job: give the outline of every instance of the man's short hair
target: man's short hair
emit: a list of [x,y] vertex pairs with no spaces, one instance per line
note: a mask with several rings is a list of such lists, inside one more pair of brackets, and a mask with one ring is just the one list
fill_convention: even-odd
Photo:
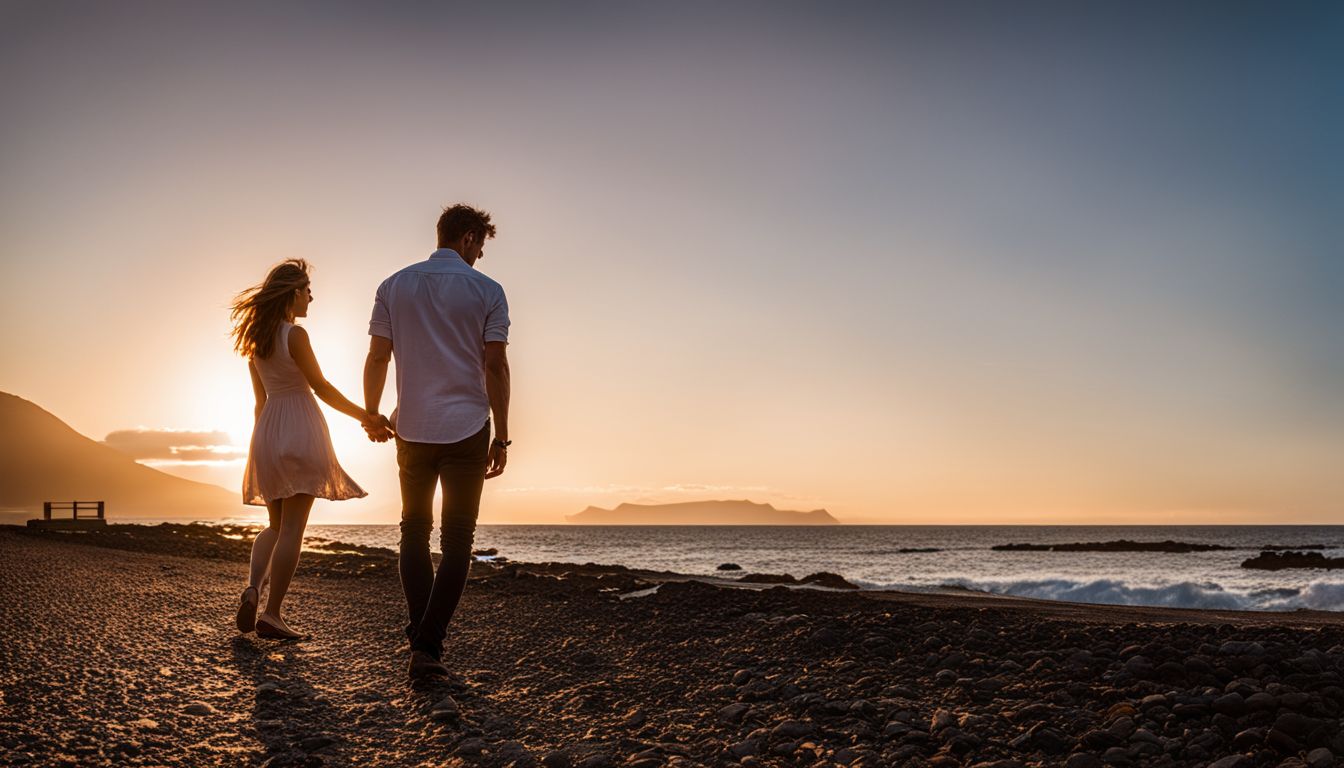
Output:
[[464,204],[457,204],[446,208],[437,222],[437,238],[439,247],[444,247],[469,233],[476,233],[483,239],[496,236],[496,228],[491,222],[490,214]]

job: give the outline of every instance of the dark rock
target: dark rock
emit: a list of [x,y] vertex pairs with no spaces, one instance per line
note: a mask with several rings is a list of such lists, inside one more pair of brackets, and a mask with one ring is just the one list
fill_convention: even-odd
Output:
[[1254,760],[1249,756],[1242,754],[1236,754],[1223,757],[1209,764],[1208,768],[1253,768],[1254,764]]
[[739,564],[728,562],[730,563],[724,563],[717,566],[716,570],[721,571],[739,571],[743,569]]
[[1226,693],[1213,701],[1212,705],[1213,711],[1232,717],[1239,717],[1247,711],[1246,702],[1240,693]]
[[1263,551],[1257,556],[1241,562],[1241,568],[1275,571],[1286,569],[1325,569],[1330,570],[1344,568],[1344,558],[1328,558],[1319,552],[1288,551],[1284,552]]
[[1264,692],[1257,692],[1246,698],[1245,703],[1248,711],[1272,711],[1278,708],[1278,699],[1274,695]]
[[1301,747],[1298,741],[1291,735],[1285,731],[1276,727],[1271,727],[1266,735],[1265,741],[1267,745],[1284,754],[1294,754],[1300,751]]
[[743,703],[733,703],[722,708],[717,712],[717,716],[721,721],[731,723],[741,722],[751,709],[750,705]]
[[770,732],[770,737],[772,741],[784,739],[799,739],[810,736],[816,731],[815,726],[797,720],[787,720],[775,726]]
[[1274,722],[1274,728],[1284,732],[1296,738],[1304,736],[1319,724],[1312,719],[1295,712],[1284,712]]
[[848,581],[838,574],[827,572],[817,572],[804,577],[800,581],[800,583],[813,585],[833,589],[856,590],[861,588]]
[[1310,751],[1306,756],[1305,761],[1309,768],[1328,768],[1335,765],[1335,758],[1331,750],[1321,747]]
[[298,744],[299,748],[306,752],[313,752],[335,743],[335,739],[329,736],[323,735],[314,735],[302,739]]
[[1080,752],[1070,755],[1064,763],[1064,768],[1101,768],[1104,764],[1100,758],[1093,754]]

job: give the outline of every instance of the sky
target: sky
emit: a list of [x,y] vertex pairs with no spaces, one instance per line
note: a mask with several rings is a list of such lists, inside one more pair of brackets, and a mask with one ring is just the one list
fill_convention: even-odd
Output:
[[[237,488],[252,423],[252,396],[244,362],[230,351],[227,303],[284,257],[312,260],[315,301],[305,322],[326,377],[357,402],[373,292],[383,277],[430,254],[441,207],[462,200],[491,211],[499,232],[477,267],[504,285],[511,306],[513,393],[510,467],[486,486],[481,522],[558,522],[589,505],[743,497],[789,509],[825,508],[845,522],[997,524],[1338,523],[1344,504],[1344,116],[1344,7],[1334,3],[770,2],[421,4],[9,2],[0,14],[0,386],[164,470]],[[370,497],[316,506],[314,522],[394,522],[399,512],[394,451],[366,442],[356,422],[326,408],[339,458]]]

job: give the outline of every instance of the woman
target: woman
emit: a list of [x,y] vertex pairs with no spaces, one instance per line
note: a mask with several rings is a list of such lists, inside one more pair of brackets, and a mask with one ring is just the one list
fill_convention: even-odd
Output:
[[[304,530],[314,499],[344,500],[368,495],[341,469],[333,450],[327,425],[314,397],[314,392],[329,406],[360,421],[367,430],[380,431],[381,420],[351,402],[323,377],[305,329],[292,323],[305,315],[312,300],[308,265],[304,260],[290,259],[273,268],[263,283],[239,294],[232,306],[234,348],[248,360],[256,401],[255,422],[243,484],[244,504],[267,506],[269,525],[256,536],[252,551],[249,583],[242,595],[236,622],[241,633],[255,630],[260,637],[295,640],[303,636],[289,628],[281,616],[281,606],[299,559]],[[261,589],[269,579],[270,588],[264,611],[257,617]]]

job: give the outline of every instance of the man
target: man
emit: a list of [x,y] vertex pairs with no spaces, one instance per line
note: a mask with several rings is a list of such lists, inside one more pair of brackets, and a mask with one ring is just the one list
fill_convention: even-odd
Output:
[[[399,568],[410,617],[406,630],[411,649],[409,672],[412,679],[448,674],[441,658],[444,638],[467,579],[483,481],[502,473],[507,462],[510,376],[506,353],[509,323],[506,298],[501,285],[473,268],[483,256],[483,243],[497,233],[489,214],[461,203],[445,209],[437,224],[438,247],[427,260],[408,266],[385,280],[377,290],[369,330],[371,338],[364,374],[366,409],[377,415],[390,359],[396,358],[397,407],[383,429],[369,431],[370,440],[385,441],[395,432],[402,504]],[[441,562],[435,574],[429,552],[435,484],[442,484]],[[491,414],[495,432],[491,441]]]

